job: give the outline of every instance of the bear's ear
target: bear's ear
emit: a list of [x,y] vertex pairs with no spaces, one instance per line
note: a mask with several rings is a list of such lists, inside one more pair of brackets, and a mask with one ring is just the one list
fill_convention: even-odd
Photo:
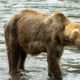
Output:
[[71,34],[70,38],[72,39],[76,39],[79,38],[80,32],[78,29],[74,29]]

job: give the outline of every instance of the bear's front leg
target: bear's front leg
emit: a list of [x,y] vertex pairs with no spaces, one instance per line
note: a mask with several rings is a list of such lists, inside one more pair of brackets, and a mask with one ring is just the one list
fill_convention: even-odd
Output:
[[24,71],[25,70],[24,67],[25,62],[27,55],[27,54],[24,50],[20,48],[19,52],[20,52],[19,60],[18,65],[18,69],[20,69]]
[[62,54],[63,49],[60,49],[58,52],[57,48],[52,49],[54,50],[49,50],[47,59],[48,61],[48,75],[52,78],[54,78],[54,80],[63,80],[62,77],[61,68],[60,70],[59,61]]

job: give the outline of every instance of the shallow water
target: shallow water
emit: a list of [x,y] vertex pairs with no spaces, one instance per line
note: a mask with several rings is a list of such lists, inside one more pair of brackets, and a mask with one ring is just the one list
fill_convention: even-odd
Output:
[[[18,75],[12,79],[10,79],[10,77],[8,73],[8,63],[7,59],[5,43],[4,36],[4,30],[3,28],[6,21],[8,20],[15,14],[26,8],[31,8],[42,11],[42,12],[50,14],[51,12],[58,11],[62,11],[65,15],[69,17],[69,19],[77,22],[80,22],[80,1],[78,0],[0,0],[0,80],[49,80],[47,73],[47,63],[46,59],[47,55],[44,53],[41,54],[37,56],[33,57],[29,55],[27,59],[26,58],[25,68],[29,71],[27,72],[29,73],[25,72],[24,76]],[[70,47],[66,47],[68,48],[65,48],[61,61],[61,67],[63,71],[63,76],[64,80],[80,80],[80,54],[79,54],[80,52],[75,49],[76,48]]]

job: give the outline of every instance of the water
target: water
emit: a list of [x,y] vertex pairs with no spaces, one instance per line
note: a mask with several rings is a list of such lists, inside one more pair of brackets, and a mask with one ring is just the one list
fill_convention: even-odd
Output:
[[[4,29],[3,27],[6,21],[8,20],[15,14],[26,8],[31,8],[42,11],[42,12],[50,14],[50,13],[55,11],[59,11],[63,12],[66,16],[68,16],[69,19],[73,21],[80,22],[80,1],[78,0],[0,0],[0,80],[11,80],[9,75],[8,72],[8,63],[7,59],[5,43],[4,36]],[[25,67],[28,71],[28,74],[27,71],[24,75],[24,76],[17,75],[13,80],[49,80],[47,73],[47,63],[46,58],[48,56],[44,53],[41,54],[37,56],[33,57],[29,55],[28,54],[28,58],[26,60]],[[76,48],[70,47],[66,47],[68,48],[65,48],[61,61],[61,67],[63,71],[63,76],[64,80],[80,80],[80,54],[79,54],[80,52],[75,49]]]

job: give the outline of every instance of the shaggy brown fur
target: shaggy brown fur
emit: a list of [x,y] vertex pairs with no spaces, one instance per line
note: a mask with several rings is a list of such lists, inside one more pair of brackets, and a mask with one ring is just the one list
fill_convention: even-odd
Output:
[[36,55],[42,52],[47,52],[48,69],[48,73],[50,77],[53,77],[54,75],[55,80],[62,80],[62,75],[59,64],[60,57],[62,56],[63,49],[66,44],[67,44],[68,38],[65,38],[64,32],[65,28],[65,27],[69,22],[69,20],[61,13],[57,12],[50,15],[49,15],[32,10],[25,10],[21,12],[13,17],[5,26],[5,36],[7,49],[8,55],[9,67],[9,71],[11,75],[16,73],[15,72],[19,69],[24,69],[24,64],[27,54]]

